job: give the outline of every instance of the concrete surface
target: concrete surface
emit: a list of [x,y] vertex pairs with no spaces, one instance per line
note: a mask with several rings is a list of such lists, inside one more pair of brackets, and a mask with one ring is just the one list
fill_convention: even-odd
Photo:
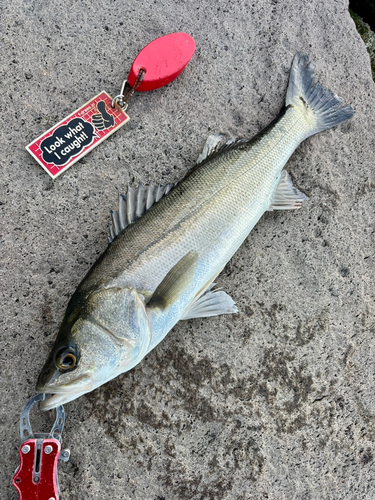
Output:
[[[291,61],[297,49],[310,55],[322,83],[346,99],[357,110],[353,121],[308,139],[295,153],[286,168],[310,199],[298,213],[267,213],[217,281],[235,299],[241,312],[236,316],[192,321],[178,325],[140,365],[92,393],[66,406],[67,420],[63,443],[71,448],[71,462],[59,466],[62,499],[216,500],[285,499],[373,499],[375,495],[374,472],[375,405],[374,392],[374,196],[375,94],[368,55],[343,0],[231,2],[227,0],[128,2],[14,0],[2,9],[1,178],[1,409],[0,498],[18,498],[10,480],[18,461],[18,418],[25,401],[34,394],[34,386],[70,297],[87,270],[105,248],[109,209],[116,206],[117,189],[123,190],[127,182],[176,181],[192,166],[210,132],[220,131],[251,137],[277,115],[283,104]],[[129,107],[131,122],[53,182],[23,147],[103,89],[115,96],[137,52],[153,38],[181,29],[195,37],[197,52],[184,73],[169,87],[134,97]],[[47,428],[51,424],[35,410],[34,426]]]

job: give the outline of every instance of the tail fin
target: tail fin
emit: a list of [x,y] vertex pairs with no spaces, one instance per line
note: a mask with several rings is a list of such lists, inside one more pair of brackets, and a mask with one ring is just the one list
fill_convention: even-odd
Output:
[[313,64],[308,62],[308,56],[297,53],[293,61],[289,81],[286,99],[286,105],[292,105],[299,108],[305,112],[307,121],[312,125],[307,137],[337,125],[349,119],[354,115],[354,111],[350,105],[343,105],[343,99],[339,97],[316,81]]

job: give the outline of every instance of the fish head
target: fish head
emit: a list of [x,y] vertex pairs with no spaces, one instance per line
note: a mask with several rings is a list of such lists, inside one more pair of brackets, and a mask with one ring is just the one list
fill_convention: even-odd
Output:
[[152,338],[150,321],[146,312],[143,296],[133,289],[110,288],[100,290],[90,294],[86,300],[71,300],[58,335],[37,382],[37,391],[48,394],[47,398],[40,404],[44,411],[69,402],[96,388],[136,365],[146,354]]

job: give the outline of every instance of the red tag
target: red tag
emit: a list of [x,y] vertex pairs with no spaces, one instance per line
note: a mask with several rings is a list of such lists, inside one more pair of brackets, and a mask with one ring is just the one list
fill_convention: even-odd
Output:
[[112,100],[107,93],[103,91],[80,108],[31,143],[26,148],[37,161],[49,174],[53,178],[57,177],[128,121],[130,117],[117,105],[112,109]]
[[154,40],[145,47],[141,51],[133,62],[128,78],[128,82],[131,87],[134,86],[140,70],[145,70],[145,74],[141,82],[136,88],[137,91],[146,91],[153,90],[168,84],[178,76],[186,66],[192,57],[195,51],[195,43],[193,38],[189,35],[183,32],[179,32],[163,36]]

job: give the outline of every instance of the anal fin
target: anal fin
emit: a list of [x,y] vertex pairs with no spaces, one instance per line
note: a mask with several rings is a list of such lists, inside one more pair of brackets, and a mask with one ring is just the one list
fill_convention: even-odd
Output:
[[190,305],[182,319],[186,320],[194,318],[209,317],[224,314],[230,314],[237,313],[238,310],[232,298],[222,290],[212,290],[215,284],[216,283],[212,283],[204,294],[202,295]]
[[302,202],[308,200],[307,196],[296,188],[293,184],[290,176],[286,170],[282,170],[280,178],[279,183],[273,195],[268,211],[279,210],[297,209],[301,207]]

